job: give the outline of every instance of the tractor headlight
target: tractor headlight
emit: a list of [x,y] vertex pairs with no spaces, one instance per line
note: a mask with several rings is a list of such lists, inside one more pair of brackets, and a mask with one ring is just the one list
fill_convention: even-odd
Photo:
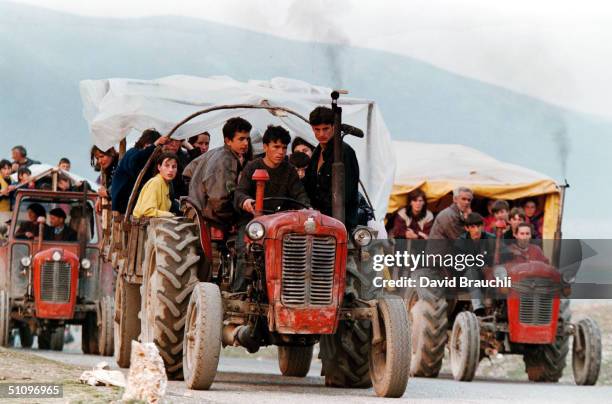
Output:
[[29,267],[31,264],[31,257],[29,256],[25,256],[21,258],[20,262],[23,267]]
[[86,270],[90,269],[91,267],[91,261],[89,259],[85,258],[84,257],[81,261],[81,267]]
[[55,251],[52,255],[52,259],[55,261],[60,261],[62,257],[61,253],[59,251]]
[[508,275],[507,271],[505,267],[501,265],[497,265],[499,266],[495,266],[494,270],[494,274],[495,278],[500,279],[506,278]]
[[371,242],[373,238],[373,236],[371,232],[368,228],[363,227],[354,231],[353,235],[353,239],[356,244],[362,247],[364,247],[368,246]]
[[247,226],[246,230],[247,236],[252,240],[259,240],[263,238],[265,234],[265,230],[264,225],[258,222],[252,222]]

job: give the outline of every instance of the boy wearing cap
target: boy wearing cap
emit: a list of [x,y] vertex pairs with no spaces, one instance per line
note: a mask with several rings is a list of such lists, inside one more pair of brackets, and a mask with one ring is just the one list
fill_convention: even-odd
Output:
[[[457,248],[461,253],[474,255],[483,254],[485,258],[486,265],[490,265],[494,255],[495,241],[495,235],[484,231],[484,218],[479,214],[471,211],[467,216],[464,222],[464,226],[465,232],[461,234],[456,243]],[[484,314],[484,306],[482,302],[482,292],[480,288],[476,287],[470,287],[469,290],[472,302],[473,310],[476,315],[480,315]],[[464,276],[471,280],[477,280],[482,279],[481,272],[483,268],[466,268]]]

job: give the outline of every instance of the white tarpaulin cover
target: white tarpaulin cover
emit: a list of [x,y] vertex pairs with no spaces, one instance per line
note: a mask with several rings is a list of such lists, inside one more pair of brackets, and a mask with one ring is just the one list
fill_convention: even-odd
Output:
[[[264,100],[272,106],[289,108],[307,118],[311,110],[320,105],[329,106],[331,89],[312,85],[302,81],[284,78],[275,78],[268,81],[255,81],[241,82],[225,76],[203,78],[199,77],[176,75],[153,80],[111,79],[81,81],[80,87],[84,116],[88,123],[93,143],[103,150],[115,146],[133,130],[140,132],[148,128],[154,128],[166,135],[178,122],[195,112],[212,106],[234,104],[261,104]],[[343,122],[361,128],[367,134],[363,140],[349,136],[344,138],[355,150],[360,163],[361,178],[376,210],[377,218],[382,219],[386,211],[395,168],[395,162],[390,135],[377,105],[372,101],[341,96],[339,104],[343,107]],[[206,130],[211,134],[211,147],[223,145],[221,129],[226,120],[235,116],[241,116],[253,124],[252,138],[255,150],[260,150],[261,136],[269,124],[281,125],[287,128],[293,136],[301,136],[313,144],[317,143],[308,124],[293,115],[275,116],[264,110],[241,109],[216,111],[199,117],[182,127],[173,137],[179,139],[184,139]]]
[[[68,177],[71,181],[72,185],[80,185],[83,181],[87,181],[92,189],[97,192],[100,186],[93,182],[86,179],[70,171],[66,171],[64,170],[48,164],[34,164],[29,167],[31,174],[31,178],[40,178],[51,174],[53,170],[57,170],[60,173]],[[18,182],[17,173],[11,175],[12,182],[16,183]]]

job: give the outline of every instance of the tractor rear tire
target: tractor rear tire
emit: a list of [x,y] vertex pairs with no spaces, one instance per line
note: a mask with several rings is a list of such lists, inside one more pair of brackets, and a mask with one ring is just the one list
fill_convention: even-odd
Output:
[[480,329],[478,319],[474,313],[465,311],[458,314],[456,318],[453,326],[449,343],[450,349],[450,353],[451,369],[454,379],[458,381],[472,381],[475,375],[480,359]]
[[447,314],[448,305],[445,299],[430,294],[426,298],[417,300],[414,304],[409,314],[410,327],[411,331],[412,355],[410,369],[410,375],[417,377],[426,377],[433,378],[437,377],[441,369],[444,356],[444,350],[447,340],[448,319]]
[[577,385],[595,385],[599,376],[602,359],[602,349],[601,332],[596,322],[592,319],[587,317],[577,321],[572,350],[572,363],[574,378]]
[[0,290],[0,346],[5,347],[9,347],[9,335],[11,330],[10,327],[10,302],[8,294],[5,290]]
[[34,338],[33,333],[28,323],[22,323],[19,328],[19,335],[22,349],[23,348],[31,348],[33,344],[33,340]]
[[398,398],[404,394],[408,383],[411,353],[409,321],[405,305],[401,298],[380,298],[378,302],[378,307],[380,330],[382,341],[373,345],[370,352],[370,374],[376,395],[382,397]]
[[525,365],[525,369],[529,380],[535,382],[557,382],[561,377],[566,364],[566,360],[569,350],[569,335],[559,335],[559,333],[565,329],[565,325],[570,322],[571,313],[569,309],[569,300],[561,300],[558,320],[557,335],[554,343],[547,345],[528,345],[525,353],[523,357]]
[[187,308],[192,291],[199,282],[197,276],[199,257],[199,237],[196,224],[185,218],[177,218],[151,219],[145,244],[144,275],[141,291],[142,300],[141,317],[141,342],[154,342],[163,358],[169,380],[183,380],[183,340]]
[[372,386],[369,369],[369,361],[371,346],[371,322],[365,321],[340,321],[337,331],[334,335],[322,335],[320,342],[320,352],[319,357],[322,362],[322,368],[321,375],[325,377],[325,385],[330,387],[353,388],[368,388]]
[[115,294],[115,305],[113,330],[114,338],[114,352],[115,360],[120,368],[130,368],[131,346],[133,340],[138,340],[141,330],[141,323],[138,316],[141,306],[140,285],[127,282],[122,276],[118,276]]
[[312,360],[314,345],[308,346],[278,346],[278,359],[279,367],[283,376],[298,377],[305,377],[308,373],[310,369]]
[[185,324],[185,335],[183,341],[183,370],[186,384],[188,388],[198,390],[208,390],[213,382],[217,371],[221,347],[223,323],[223,304],[219,287],[214,283],[203,282],[196,285],[191,296],[187,309]]

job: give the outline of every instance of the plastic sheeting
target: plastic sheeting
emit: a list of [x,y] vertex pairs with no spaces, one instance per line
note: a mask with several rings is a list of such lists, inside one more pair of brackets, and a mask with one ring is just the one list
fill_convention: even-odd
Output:
[[[87,181],[94,192],[97,192],[99,188],[99,185],[80,176],[70,171],[66,171],[50,165],[46,164],[34,164],[29,167],[31,173],[31,177],[39,179],[51,175],[54,170],[56,170],[60,173],[68,177],[71,181],[72,185],[80,185],[83,181]],[[11,178],[14,183],[18,183],[17,173],[12,173]]]
[[[269,105],[288,108],[307,118],[311,110],[320,105],[329,106],[331,89],[312,85],[302,81],[284,78],[275,78],[269,81],[255,81],[241,82],[225,76],[204,78],[189,76],[171,76],[153,80],[111,79],[81,81],[80,87],[84,116],[88,123],[93,143],[103,150],[115,146],[133,130],[140,132],[148,128],[154,128],[166,135],[177,123],[196,111],[218,105],[241,104],[252,104],[261,105],[265,100]],[[359,161],[362,180],[375,208],[377,218],[382,219],[386,213],[389,195],[393,184],[395,161],[390,135],[378,106],[373,101],[341,96],[339,103],[343,108],[343,122],[362,128],[366,136],[362,140],[347,135],[344,140],[355,149]],[[292,115],[276,116],[265,110],[234,109],[211,112],[195,119],[179,129],[172,138],[184,139],[206,130],[211,134],[211,147],[217,147],[223,144],[221,129],[226,120],[239,115],[253,124],[252,139],[255,152],[261,151],[261,136],[269,124],[287,127],[293,137],[300,136],[314,144],[317,143],[310,127],[306,122]]]
[[426,194],[429,202],[434,202],[448,194],[457,187],[466,186],[472,189],[477,196],[489,198],[512,200],[528,197],[545,196],[544,238],[553,238],[560,212],[559,199],[559,189],[554,180],[545,175],[529,169],[497,160],[486,154],[467,146],[450,144],[435,144],[401,141],[393,141],[393,147],[397,161],[397,169],[393,188],[387,212],[392,212],[406,205],[406,196],[412,189],[421,188]]

